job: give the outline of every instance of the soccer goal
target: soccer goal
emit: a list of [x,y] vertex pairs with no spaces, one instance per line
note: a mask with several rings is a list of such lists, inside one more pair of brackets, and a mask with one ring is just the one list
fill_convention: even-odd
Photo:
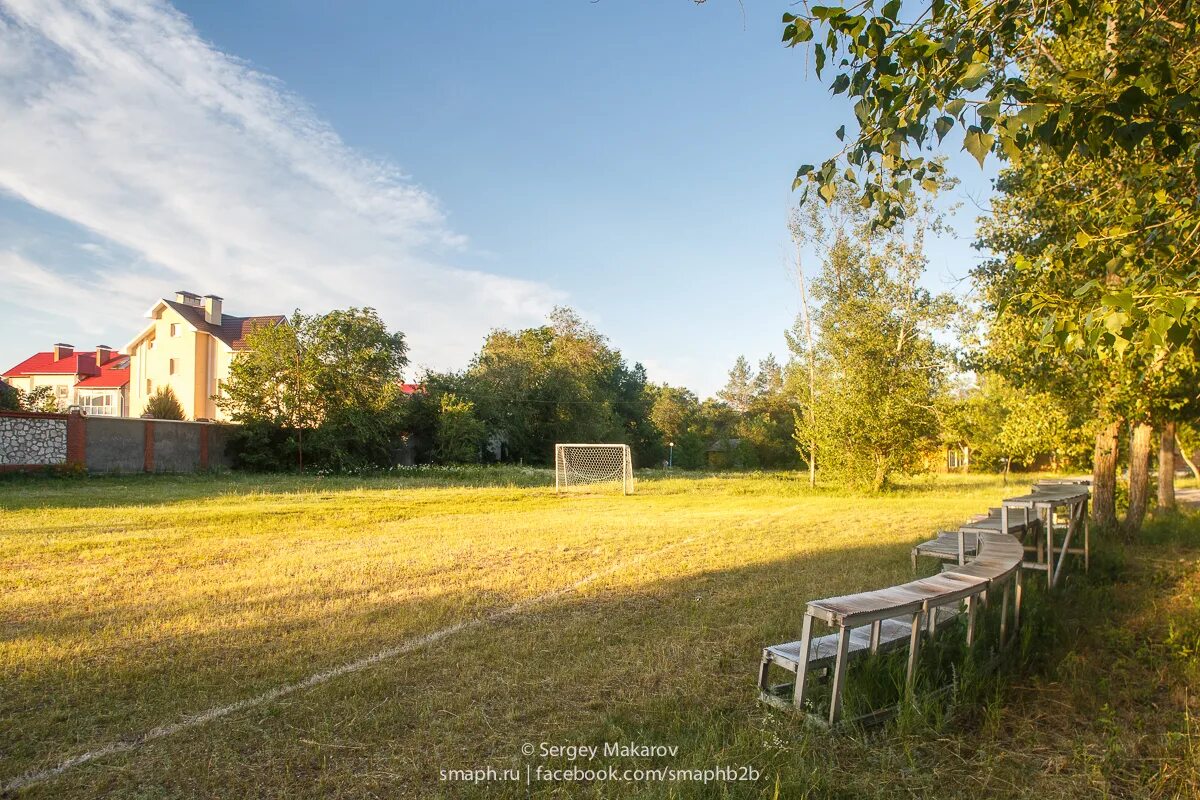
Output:
[[619,484],[624,495],[634,494],[634,485],[630,446],[622,444],[555,444],[555,472],[556,492],[560,493],[569,488],[586,485],[609,483]]

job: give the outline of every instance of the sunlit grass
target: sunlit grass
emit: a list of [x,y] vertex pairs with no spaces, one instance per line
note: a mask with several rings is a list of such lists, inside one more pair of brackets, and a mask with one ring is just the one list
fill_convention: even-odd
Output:
[[[754,674],[762,645],[796,636],[805,600],[894,583],[909,578],[908,550],[915,541],[997,503],[1004,490],[998,479],[971,475],[918,480],[882,496],[808,490],[803,476],[779,474],[671,477],[641,475],[634,497],[600,493],[556,498],[550,473],[535,470],[478,470],[381,478],[218,476],[0,482],[0,782],[205,709],[243,699],[450,625],[535,599],[604,573],[580,587],[368,669],[125,753],[98,760],[26,791],[31,796],[331,796],[456,795],[468,789],[438,781],[440,768],[522,764],[521,743],[621,736],[660,743],[689,742],[677,765],[711,761],[733,746],[742,760],[778,721],[755,703]],[[764,783],[738,789],[756,794],[770,788]],[[638,787],[625,785],[610,792],[636,795]]]

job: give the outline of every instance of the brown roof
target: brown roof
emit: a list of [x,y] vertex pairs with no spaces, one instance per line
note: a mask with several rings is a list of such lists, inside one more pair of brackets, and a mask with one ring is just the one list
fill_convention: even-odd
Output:
[[199,331],[211,334],[235,350],[242,350],[246,347],[245,338],[255,327],[276,325],[286,321],[285,315],[266,315],[239,317],[223,313],[221,325],[214,325],[206,322],[203,308],[183,304],[165,299],[162,301],[172,308]]

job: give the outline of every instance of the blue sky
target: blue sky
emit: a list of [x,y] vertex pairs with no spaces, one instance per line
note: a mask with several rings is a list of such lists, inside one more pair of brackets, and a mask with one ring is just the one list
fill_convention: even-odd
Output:
[[[685,384],[706,395],[717,390],[736,356],[785,355],[783,335],[799,305],[786,265],[790,176],[801,162],[820,160],[837,147],[832,132],[851,115],[809,71],[803,54],[778,45],[780,4],[560,0],[532,3],[269,2],[146,4],[114,0],[89,13],[57,0],[0,0],[0,139],[17,143],[0,154],[0,311],[4,316],[0,355],[5,367],[61,338],[82,347],[128,342],[154,298],[178,288],[223,295],[232,313],[265,313],[369,303],[408,335],[416,365],[461,368],[491,327],[532,325],[556,302],[576,307],[656,379]],[[959,239],[932,243],[930,288],[953,288],[978,258],[968,245],[977,201],[986,202],[988,176],[960,153],[951,162],[960,177]]]

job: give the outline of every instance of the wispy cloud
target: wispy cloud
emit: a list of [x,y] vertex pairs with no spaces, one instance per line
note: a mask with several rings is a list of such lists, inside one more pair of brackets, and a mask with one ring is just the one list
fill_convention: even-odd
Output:
[[[355,153],[309,106],[272,79],[202,40],[187,18],[165,3],[128,0],[0,0],[0,190],[92,232],[64,263],[31,263],[28,254],[1,253],[7,303],[30,309],[72,305],[65,317],[79,320],[79,331],[120,328],[132,335],[141,319],[112,320],[112,314],[147,307],[152,299],[178,287],[223,294],[231,311],[257,313],[368,304],[378,307],[390,324],[408,332],[416,361],[445,367],[464,361],[491,326],[525,324],[540,318],[561,296],[546,285],[451,267],[467,242],[449,227],[437,199],[390,165]],[[111,290],[111,303],[86,302],[91,295],[71,288],[80,275]],[[131,254],[128,263],[113,261],[113,251]],[[8,268],[20,261],[23,276]]]

